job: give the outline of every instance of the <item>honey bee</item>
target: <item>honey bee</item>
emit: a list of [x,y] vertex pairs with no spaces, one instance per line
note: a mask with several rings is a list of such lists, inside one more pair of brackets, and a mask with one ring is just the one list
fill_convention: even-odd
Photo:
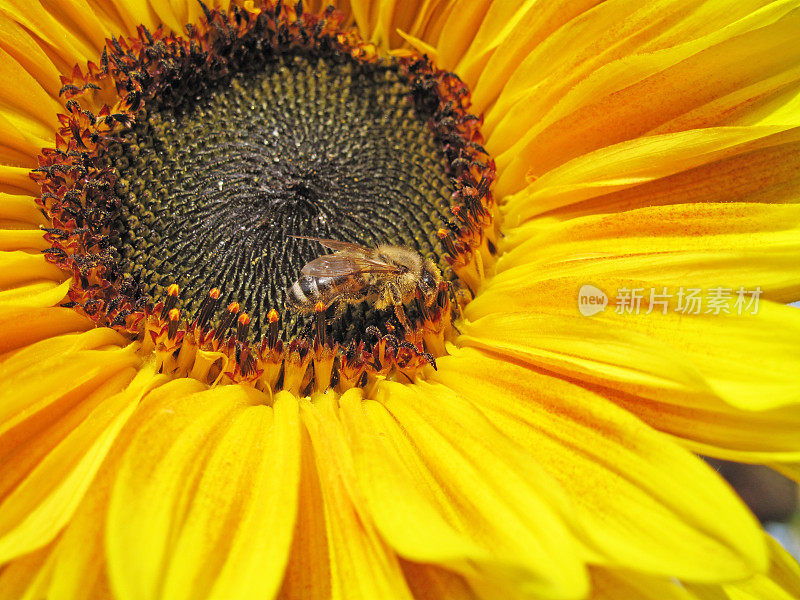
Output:
[[286,307],[290,310],[303,314],[313,313],[319,302],[327,308],[339,301],[342,306],[364,302],[373,302],[375,307],[380,310],[393,306],[402,323],[405,319],[402,305],[415,297],[418,289],[422,294],[428,307],[435,298],[442,278],[439,270],[434,263],[410,248],[385,244],[372,248],[335,240],[308,237],[292,236],[314,241],[335,252],[314,258],[301,269],[301,276],[287,291]]

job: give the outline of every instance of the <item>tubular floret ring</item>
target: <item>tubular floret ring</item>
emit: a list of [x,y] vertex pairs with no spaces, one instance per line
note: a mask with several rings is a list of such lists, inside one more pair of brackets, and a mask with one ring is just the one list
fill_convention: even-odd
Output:
[[[469,92],[454,74],[436,69],[427,58],[416,55],[385,57],[341,25],[341,16],[331,9],[318,16],[278,3],[258,12],[233,7],[229,12],[207,10],[205,20],[181,36],[139,28],[135,39],[110,38],[100,59],[62,78],[64,106],[54,148],[43,151],[32,177],[41,184],[40,207],[51,222],[45,231],[47,259],[72,275],[67,306],[130,336],[143,352],[153,352],[161,373],[196,378],[210,384],[247,383],[263,390],[291,390],[298,394],[369,386],[379,378],[413,380],[445,353],[462,302],[480,289],[496,250],[497,207],[492,196],[495,167],[482,145],[479,118],[469,113]],[[302,292],[308,309],[293,310],[287,294],[310,265],[342,261],[320,248],[319,239],[366,248],[400,248],[409,253],[411,267],[397,260],[389,287],[381,288],[377,267],[361,269],[357,285],[340,278],[334,289],[321,270]],[[391,260],[366,254],[354,262]]]

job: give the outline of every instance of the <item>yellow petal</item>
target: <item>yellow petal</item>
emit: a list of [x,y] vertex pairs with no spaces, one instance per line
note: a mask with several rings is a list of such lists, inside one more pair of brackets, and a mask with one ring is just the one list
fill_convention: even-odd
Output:
[[[535,1],[512,3],[497,2],[493,3],[482,28],[470,47],[470,54],[485,55],[485,59],[470,67],[464,64],[459,65],[459,72],[469,83],[472,90],[472,110],[478,114],[484,113],[496,99],[511,76],[528,54],[556,31],[596,4],[598,0],[583,0],[579,2],[549,2],[544,5]],[[464,56],[462,63],[468,59]]]
[[46,597],[47,588],[52,572],[52,544],[35,552],[29,554],[0,569],[0,600],[39,600]]
[[120,430],[146,392],[164,381],[165,376],[156,377],[152,371],[141,371],[125,390],[103,401],[54,448],[0,504],[0,564],[51,542],[70,518],[98,470]]
[[314,450],[314,456],[320,485],[328,539],[328,552],[330,560],[331,599],[385,598],[412,599],[397,557],[378,534],[356,484],[356,477],[346,433],[336,414],[332,394],[315,398],[314,404],[304,400],[301,405],[301,414]]
[[293,600],[299,598],[306,600],[330,600],[332,582],[328,535],[326,528],[326,513],[321,508],[324,504],[320,480],[318,476],[312,443],[307,431],[304,427],[301,433],[301,469],[298,499],[298,511],[290,556],[279,598],[283,600]]
[[762,289],[761,298],[788,302],[800,297],[800,268],[793,259],[800,251],[800,204],[775,204],[740,202],[709,202],[646,207],[604,215],[591,215],[564,220],[538,219],[509,232],[508,251],[499,261],[497,284],[502,286],[515,275],[506,272],[520,265],[517,273],[535,271],[537,279],[580,276],[599,285],[610,275],[616,278],[630,278],[672,288],[730,288],[732,300],[740,287],[750,290]]
[[472,42],[476,33],[481,26],[492,0],[455,0],[443,25],[437,41],[438,61],[437,66],[443,69],[453,71],[466,50]]
[[503,210],[506,226],[514,227],[536,216],[558,211],[566,217],[587,214],[600,214],[668,204],[729,201],[783,202],[792,200],[797,168],[800,131],[777,125],[743,127],[720,127],[665,134],[636,139],[598,150],[574,159],[534,180],[524,189],[510,198]]
[[21,130],[32,134],[42,139],[54,139],[53,129],[58,123],[55,116],[61,109],[60,105],[42,86],[14,57],[4,50],[0,49],[0,75],[6,83],[0,92],[0,104],[5,118]]
[[648,315],[646,302],[639,314],[617,314],[613,304],[602,313],[586,318],[577,311],[578,292],[582,284],[590,282],[610,290],[652,287],[650,283],[595,274],[595,279],[567,277],[535,281],[536,276],[518,269],[512,286],[493,285],[468,306],[465,314],[476,320],[463,324],[460,344],[490,350],[592,386],[616,389],[615,400],[657,428],[680,436],[694,450],[725,458],[749,462],[798,461],[797,432],[800,421],[800,399],[796,383],[799,357],[800,313],[794,308],[761,301],[756,314],[683,314],[672,309],[662,315],[660,308]]
[[42,251],[52,246],[43,238],[43,232],[37,228],[32,228],[23,223],[16,224],[21,228],[12,229],[10,226],[0,229],[0,250],[8,251],[19,250],[25,250]]
[[440,600],[475,600],[479,598],[463,577],[444,569],[430,565],[402,561],[402,566],[406,579],[415,599],[420,600],[433,599]]
[[760,527],[745,506],[710,467],[599,394],[540,371],[468,348],[438,361],[438,370],[434,377],[477,406],[501,433],[512,439],[570,495],[573,515],[581,522],[585,542],[597,553],[592,562],[664,577],[700,581],[728,581],[746,576],[767,564]]
[[60,71],[31,34],[17,21],[4,13],[0,13],[0,46],[10,54],[48,93],[51,97],[56,98],[61,87],[59,79]]
[[29,196],[0,193],[0,219],[5,220],[19,221],[23,223],[28,224],[36,228],[40,225],[45,225],[49,222],[43,216],[35,202],[33,197]]
[[[678,45],[673,41],[663,49],[629,56],[624,51],[619,60],[578,75],[579,83],[572,77],[557,79],[551,87],[539,77],[523,80],[523,72],[530,73],[531,64],[517,72],[518,82],[528,89],[517,96],[511,93],[512,81],[507,87],[513,105],[498,102],[492,113],[503,120],[495,125],[492,118],[487,119],[487,130],[492,132],[486,144],[502,172],[498,185],[500,196],[522,188],[526,172],[537,177],[573,158],[600,148],[656,132],[662,126],[707,104],[751,86],[755,97],[776,92],[787,82],[796,81],[800,49],[792,41],[800,21],[800,15],[783,2],[742,16],[727,27]],[[723,105],[719,113],[703,126],[736,124],[741,114],[730,115]],[[612,5],[586,13],[587,17],[605,12],[607,16],[620,19],[620,10]],[[649,4],[646,9],[657,13],[662,6],[681,6],[673,2]],[[686,19],[686,27],[690,30],[698,21]],[[723,2],[714,3],[717,13],[722,13]],[[669,22],[670,14],[667,10],[660,18]],[[645,19],[633,32],[645,27]],[[611,27],[612,37],[620,27]],[[557,42],[548,40],[553,51]],[[621,13],[641,14],[627,9]],[[545,72],[550,72],[551,66],[544,66]]]
[[0,337],[0,355],[14,349],[21,348],[46,338],[63,334],[84,331],[94,327],[93,321],[70,309],[58,307],[41,307],[43,308],[12,306],[0,307],[0,329],[3,333]]
[[270,597],[279,588],[288,554],[295,513],[299,464],[299,424],[295,399],[279,394],[273,408],[266,406],[267,396],[244,386],[224,386],[189,396],[148,403],[141,409],[149,411],[132,439],[119,468],[110,501],[106,534],[109,570],[114,589],[121,598],[187,598]]
[[645,576],[638,573],[625,571],[595,568],[592,572],[592,589],[591,600],[698,600],[696,595],[686,590],[680,582],[674,579],[668,579]]
[[0,433],[37,414],[56,402],[71,402],[80,399],[120,371],[139,366],[141,360],[134,347],[121,347],[127,340],[109,328],[98,328],[82,333],[64,335],[40,341],[19,351],[0,363]]
[[[108,598],[112,596],[107,579],[104,544],[105,521],[112,484],[120,466],[121,461],[131,439],[150,415],[148,410],[137,410],[117,437],[116,442],[70,522],[58,541],[54,553],[52,580],[50,584],[50,597],[62,600],[82,600],[86,598]],[[170,381],[150,392],[143,400],[144,406],[161,406],[172,399],[187,396],[207,388],[196,380],[183,378]]]
[[498,590],[515,591],[550,598],[578,597],[587,586],[578,549],[563,520],[567,509],[556,485],[468,403],[441,385],[406,386],[384,382],[377,392],[377,401],[361,399],[354,391],[341,398],[343,419],[352,440],[358,480],[380,533],[403,557],[410,560],[441,565]]
[[60,284],[65,274],[61,269],[46,261],[43,255],[30,254],[22,251],[14,251],[12,252],[0,252],[0,289],[5,289],[15,287],[25,282],[40,280],[50,280]]
[[[0,191],[4,193],[13,194],[19,194],[38,195],[40,192],[39,186],[30,178],[30,167],[0,164]],[[0,249],[17,249],[16,247],[8,248],[2,242],[2,231],[0,231]]]
[[800,597],[800,566],[795,559],[790,555],[771,537],[765,536],[771,550],[771,564],[768,573],[757,575],[743,582],[726,585],[721,589],[704,586],[688,586],[689,590],[693,592],[699,600],[795,600]]
[[[124,23],[127,34],[131,36],[135,35],[136,29],[139,25],[143,25],[152,31],[160,24],[160,20],[155,12],[146,0],[96,0],[105,10],[106,14],[117,14],[121,22]],[[207,5],[211,5],[210,1]]]
[[80,15],[76,23],[66,17],[71,7],[68,2],[56,0],[45,7],[40,0],[5,0],[0,6],[0,10],[47,44],[50,50],[54,52],[68,65],[95,60],[99,57],[102,47],[102,30],[95,33],[86,30],[90,24],[95,24],[92,15]]
[[299,423],[297,399],[286,391],[276,397],[272,412],[265,406],[249,408],[239,412],[207,463],[196,491],[192,506],[174,548],[172,562],[165,580],[162,595],[166,598],[200,598],[207,592],[209,598],[271,598],[279,588],[287,561],[296,514],[299,477]]

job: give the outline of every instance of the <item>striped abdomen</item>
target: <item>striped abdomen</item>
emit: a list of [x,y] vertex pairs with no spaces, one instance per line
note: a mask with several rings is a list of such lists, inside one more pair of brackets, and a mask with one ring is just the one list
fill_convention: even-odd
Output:
[[290,310],[305,313],[312,313],[317,302],[323,302],[326,307],[339,295],[358,291],[363,285],[363,279],[357,274],[323,277],[302,276],[287,290],[286,307]]

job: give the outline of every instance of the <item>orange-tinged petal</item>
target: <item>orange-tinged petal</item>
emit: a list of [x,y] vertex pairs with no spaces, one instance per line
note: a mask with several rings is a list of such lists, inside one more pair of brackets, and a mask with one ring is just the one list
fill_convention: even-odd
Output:
[[636,572],[595,568],[591,570],[592,580],[592,593],[589,600],[698,600],[697,596],[690,592],[677,580],[644,576]]
[[0,338],[0,355],[12,350],[23,347],[46,338],[63,334],[88,330],[94,326],[91,320],[68,308],[56,307],[39,307],[7,306],[0,308],[0,330],[2,334]]
[[301,414],[312,444],[320,485],[328,539],[328,551],[330,560],[331,598],[336,599],[412,598],[396,555],[379,536],[357,487],[355,474],[346,433],[335,411],[333,394],[316,397],[314,403],[302,401]]
[[708,465],[601,396],[572,383],[520,364],[471,349],[438,360],[438,370],[434,377],[473,403],[498,430],[524,448],[528,455],[567,491],[573,503],[573,513],[582,526],[584,542],[596,552],[593,562],[668,578],[715,582],[742,578],[766,565],[766,554],[759,525],[741,501]]
[[56,114],[61,108],[60,104],[54,99],[30,73],[23,68],[16,58],[4,50],[0,48],[0,77],[6,82],[0,93],[0,105],[3,109],[3,116],[21,130],[45,140],[54,138],[53,128],[58,124]]
[[577,598],[585,591],[586,582],[579,551],[565,523],[566,506],[554,482],[473,407],[442,385],[421,384],[412,387],[386,382],[379,387],[375,400],[364,400],[353,391],[341,398],[343,418],[351,438],[359,483],[380,533],[403,557],[413,561],[443,565],[487,586],[550,598]]
[[[148,410],[130,442],[117,472],[110,500],[106,529],[108,567],[113,589],[120,598],[153,598],[221,593],[212,589],[215,577],[227,570],[223,560],[228,550],[238,554],[244,532],[227,535],[242,526],[240,510],[253,520],[253,507],[244,504],[251,486],[249,475],[253,469],[262,484],[270,468],[262,462],[272,459],[260,445],[274,424],[272,409],[265,405],[269,398],[249,387],[233,385],[220,387],[191,395],[146,403],[141,410]],[[292,494],[281,487],[292,482],[292,452],[284,448],[286,480],[272,482],[286,494]],[[266,517],[283,515],[288,522],[282,526],[291,532],[293,507],[281,505]],[[278,418],[287,428],[275,441],[290,440],[290,407],[289,411]],[[263,564],[266,587],[277,587],[274,569]],[[288,540],[284,532],[274,541],[277,554],[282,544],[288,554]],[[239,582],[246,587],[254,585],[251,576]]]
[[43,340],[20,350],[0,363],[0,433],[5,431],[58,401],[63,401],[65,396],[83,397],[119,371],[138,366],[142,362],[134,346],[121,347],[126,341],[124,337],[109,328],[99,328],[76,334],[69,334]]
[[41,225],[46,225],[48,222],[35,203],[34,198],[30,196],[17,195],[0,193],[0,220],[8,220],[21,222],[36,228]]
[[491,4],[491,0],[455,0],[452,5],[442,27],[437,40],[438,61],[437,67],[447,70],[454,70],[462,56],[471,43],[482,24],[488,9]]
[[31,34],[17,21],[4,13],[0,13],[0,46],[14,58],[48,93],[53,98],[57,97],[61,84],[59,80],[60,71]]
[[563,218],[577,215],[609,213],[650,206],[696,202],[744,201],[761,202],[786,202],[796,198],[797,158],[800,129],[760,125],[744,127],[721,127],[649,136],[598,150],[572,160],[540,177],[509,199],[503,209],[506,228],[512,228],[537,216],[559,211],[555,216]]
[[143,25],[152,31],[160,24],[160,20],[155,12],[148,2],[144,0],[95,0],[106,6],[106,12],[117,12],[120,18],[127,28],[128,35],[133,35],[139,25]]
[[52,572],[52,543],[51,545],[29,554],[0,569],[0,600],[39,600],[46,597],[47,588]]
[[[54,551],[54,560],[50,596],[62,600],[82,600],[86,598],[106,598],[111,597],[106,571],[104,544],[105,518],[107,512],[111,488],[131,438],[150,416],[150,410],[139,410],[135,412],[118,436],[116,444],[112,447],[93,484],[87,491],[75,514],[58,541]],[[170,381],[150,392],[143,400],[143,406],[162,406],[171,399],[189,396],[208,387],[193,379],[182,378]]]
[[[13,165],[0,164],[0,190],[4,193],[37,195],[40,191],[39,187],[30,177],[30,167]],[[2,235],[0,235],[0,249],[16,249],[15,247],[7,248],[2,242]],[[0,234],[5,233],[0,230]]]
[[194,495],[192,504],[174,547],[170,566],[164,581],[162,596],[166,598],[272,598],[280,586],[288,558],[297,507],[300,460],[300,433],[297,399],[286,391],[277,395],[272,410],[265,406],[252,407],[239,411],[208,460]]
[[92,481],[118,433],[145,393],[165,380],[166,376],[157,376],[150,370],[142,370],[125,390],[103,401],[54,448],[0,504],[0,564],[51,542],[69,520]]
[[[304,427],[301,433],[301,469],[298,499],[298,511],[291,552],[279,598],[283,600],[293,600],[300,598],[307,600],[330,600],[332,583],[330,554],[325,511],[320,508],[325,505],[322,493],[321,484],[317,471],[312,443],[307,431]],[[314,568],[307,567],[314,564]]]
[[14,251],[10,252],[0,252],[0,289],[12,288],[26,282],[37,280],[50,280],[60,284],[65,275],[63,271],[45,259],[44,255],[31,254],[23,251]]
[[13,20],[19,23],[34,35],[46,43],[49,50],[55,52],[68,66],[80,62],[85,63],[90,60],[97,60],[102,49],[102,39],[89,32],[89,36],[94,36],[99,45],[94,45],[90,39],[86,37],[86,32],[80,31],[82,23],[89,24],[92,18],[80,18],[78,23],[74,23],[69,20],[62,21],[59,17],[64,17],[64,6],[59,4],[58,0],[45,6],[41,0],[7,0],[0,5],[0,10]]
[[[490,118],[487,122],[487,131],[491,131],[486,147],[496,156],[501,173],[497,191],[501,195],[521,189],[526,174],[537,177],[573,158],[600,148],[655,132],[666,123],[748,86],[755,86],[755,97],[779,89],[783,83],[797,80],[797,45],[792,43],[800,18],[800,14],[783,3],[775,4],[750,14],[728,27],[689,43],[624,59],[593,71],[577,85],[565,89],[561,81],[557,87],[565,94],[559,101],[552,95],[559,92],[546,88],[543,92],[529,85],[529,92],[514,99],[515,107],[497,105],[493,111],[504,120],[495,126]],[[717,118],[704,125],[736,124],[736,119]]]
[[478,600],[479,596],[475,593],[464,578],[452,572],[436,566],[402,561],[402,566],[406,579],[415,599],[420,600],[434,599],[439,600]]

